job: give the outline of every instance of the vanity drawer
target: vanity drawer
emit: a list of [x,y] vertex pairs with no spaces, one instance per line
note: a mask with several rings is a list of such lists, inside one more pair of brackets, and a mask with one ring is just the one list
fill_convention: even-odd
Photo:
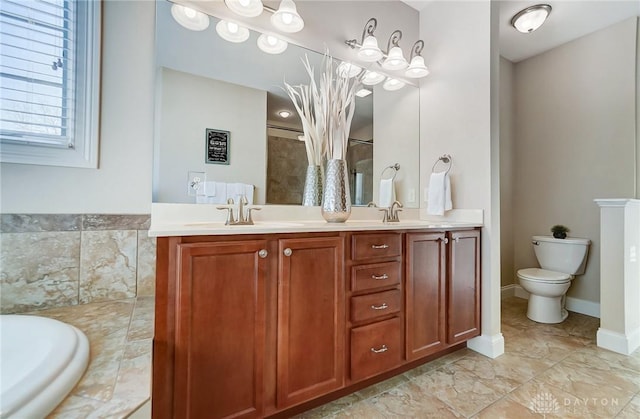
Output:
[[369,377],[396,367],[401,364],[403,351],[401,330],[402,324],[400,318],[396,317],[391,319],[360,327],[351,329],[351,379],[355,381]]
[[357,322],[364,321],[399,312],[401,308],[401,291],[396,289],[388,291],[359,296],[351,298],[351,322]]
[[353,291],[359,291],[397,285],[401,283],[401,262],[388,262],[375,264],[355,266],[352,268],[351,285]]
[[374,258],[389,257],[396,257],[401,255],[402,251],[401,233],[375,233],[373,234],[354,234],[352,237],[352,260],[362,260]]

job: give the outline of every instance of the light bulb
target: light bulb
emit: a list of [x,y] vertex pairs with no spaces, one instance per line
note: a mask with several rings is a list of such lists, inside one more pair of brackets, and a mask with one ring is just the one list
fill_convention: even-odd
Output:
[[292,23],[293,19],[293,15],[292,15],[289,13],[283,13],[282,16],[282,22],[288,25]]
[[238,1],[243,7],[247,7],[250,3],[250,0],[238,0]]
[[184,7],[184,15],[191,19],[195,18],[197,14],[195,10],[187,7]]
[[228,22],[227,25],[229,32],[234,33],[234,34],[238,32],[239,28],[239,27],[236,23],[232,22]]
[[267,43],[272,46],[276,45],[278,41],[278,39],[273,36],[269,35],[267,37]]

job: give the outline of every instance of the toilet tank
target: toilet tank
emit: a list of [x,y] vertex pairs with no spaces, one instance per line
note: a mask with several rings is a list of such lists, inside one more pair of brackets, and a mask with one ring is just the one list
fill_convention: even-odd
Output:
[[573,275],[579,275],[584,273],[585,269],[590,239],[576,238],[556,239],[551,236],[533,236],[532,241],[535,254],[541,268]]

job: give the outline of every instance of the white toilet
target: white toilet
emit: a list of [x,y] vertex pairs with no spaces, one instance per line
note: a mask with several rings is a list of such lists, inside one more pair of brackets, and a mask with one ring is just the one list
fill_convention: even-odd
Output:
[[518,270],[517,274],[520,284],[529,294],[527,317],[532,320],[541,323],[559,323],[565,320],[568,314],[564,306],[565,295],[571,284],[574,275],[584,274],[590,240],[581,238],[556,239],[551,236],[532,236],[532,242],[536,256],[541,268],[528,268]]

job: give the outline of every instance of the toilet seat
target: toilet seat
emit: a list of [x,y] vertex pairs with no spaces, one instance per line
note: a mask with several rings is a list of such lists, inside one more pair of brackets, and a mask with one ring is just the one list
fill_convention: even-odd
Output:
[[528,268],[522,269],[517,272],[518,276],[524,279],[537,282],[555,284],[568,282],[572,280],[573,276],[569,274],[560,272],[547,270],[538,268]]

